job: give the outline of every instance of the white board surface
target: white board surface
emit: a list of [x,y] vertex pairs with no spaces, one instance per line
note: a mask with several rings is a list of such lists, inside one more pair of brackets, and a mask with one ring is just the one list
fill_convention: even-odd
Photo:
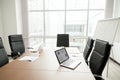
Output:
[[99,39],[107,41],[111,44],[113,44],[115,36],[117,31],[118,25],[120,18],[115,18],[115,19],[101,20],[97,23],[96,29],[93,37],[96,39]]

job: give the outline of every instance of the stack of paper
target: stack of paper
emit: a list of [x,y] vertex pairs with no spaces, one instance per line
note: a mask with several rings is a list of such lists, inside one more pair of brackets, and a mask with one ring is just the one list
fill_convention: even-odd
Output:
[[34,61],[39,57],[33,56],[25,56],[19,59],[21,61]]

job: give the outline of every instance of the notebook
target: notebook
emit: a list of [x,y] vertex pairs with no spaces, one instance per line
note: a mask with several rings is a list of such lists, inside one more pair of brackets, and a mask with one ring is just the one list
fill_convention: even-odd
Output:
[[65,48],[61,48],[63,49],[56,50],[55,53],[55,54],[60,65],[61,66],[71,69],[75,70],[74,69],[81,63],[79,60],[75,59],[71,59],[68,54]]

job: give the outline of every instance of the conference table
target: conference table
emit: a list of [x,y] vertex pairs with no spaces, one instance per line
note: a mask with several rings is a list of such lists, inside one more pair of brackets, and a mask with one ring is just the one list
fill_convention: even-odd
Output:
[[[24,53],[24,54],[15,60],[0,68],[0,80],[95,80],[94,77],[91,72],[89,68],[85,62],[83,56],[83,54],[79,52],[79,50],[77,48],[73,47],[66,48],[67,52],[68,52],[70,57],[77,59],[81,61],[81,64],[74,70],[73,70],[60,66],[55,55],[54,51],[58,49],[60,49],[61,48],[53,47],[43,47],[42,50],[35,53],[29,52]],[[24,57],[27,56],[33,56],[38,58],[34,61],[24,60],[19,60]]]

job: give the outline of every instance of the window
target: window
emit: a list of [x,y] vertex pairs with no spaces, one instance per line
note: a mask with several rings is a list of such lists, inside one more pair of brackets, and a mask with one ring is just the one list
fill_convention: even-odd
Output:
[[70,43],[73,43],[73,45],[70,44],[70,46],[77,46],[81,48],[81,46],[84,47],[84,46],[80,44],[86,43],[85,42],[85,37],[89,36],[93,36],[95,29],[97,21],[104,18],[105,0],[68,0],[27,0],[28,4],[27,3],[28,9],[28,21],[29,23],[28,30],[29,28],[28,33],[30,38],[29,40],[30,46],[32,45],[36,45],[42,41],[43,42],[47,45],[45,46],[56,46],[56,37],[58,33],[66,33],[70,34]]
[[45,5],[43,6],[45,6],[45,10],[65,10],[65,0],[43,0],[45,1]]
[[[81,37],[82,36],[82,37],[85,37],[86,36],[86,31],[85,30],[86,30],[86,25],[87,25],[87,11],[68,11],[66,12],[66,33],[70,34],[71,36],[80,36]],[[71,32],[67,32],[67,29],[69,29],[68,27],[69,27],[73,29],[73,31],[71,30]],[[77,29],[81,29],[82,28],[82,33],[81,30],[79,30],[79,33]],[[73,26],[71,27],[71,26]],[[73,28],[72,27],[73,27]]]
[[77,10],[84,9],[88,9],[88,0],[66,0],[66,6],[67,10]]
[[65,21],[64,17],[65,19],[64,15],[65,16],[63,11],[58,12],[60,11],[48,11],[50,12],[46,12],[45,15],[45,24],[46,22],[45,27],[45,32],[46,36],[56,36],[56,34],[60,33],[64,33],[64,21],[65,23],[64,19]]
[[72,36],[83,36],[84,35],[85,37],[85,24],[77,24],[79,25],[75,24],[77,25],[66,25],[66,33],[71,35]]

